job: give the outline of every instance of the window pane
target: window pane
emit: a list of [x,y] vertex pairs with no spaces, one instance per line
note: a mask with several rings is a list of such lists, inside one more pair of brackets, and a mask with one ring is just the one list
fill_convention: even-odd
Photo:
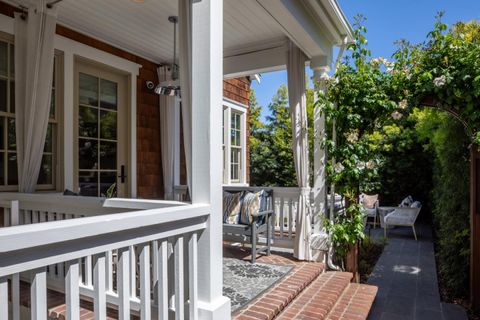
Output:
[[55,119],[56,100],[56,93],[55,89],[52,89],[51,96],[50,113],[50,117],[51,119]]
[[79,174],[79,186],[80,190],[79,191],[80,195],[85,196],[98,196],[98,173],[96,172],[80,171]]
[[116,169],[117,156],[116,155],[116,142],[107,142],[101,141],[100,144],[100,160],[101,164],[100,169]]
[[4,169],[5,167],[5,154],[4,152],[0,152],[0,185],[5,185]]
[[10,70],[11,76],[13,79],[15,72],[14,55],[14,45],[12,44],[10,44]]
[[6,77],[7,75],[8,55],[8,44],[5,42],[1,42],[0,40],[0,76]]
[[100,138],[104,139],[115,140],[116,140],[117,136],[117,112],[100,110]]
[[79,169],[98,169],[98,143],[96,140],[88,139],[79,139]]
[[15,113],[15,83],[14,81],[10,81],[10,111],[11,113]]
[[44,149],[44,152],[48,152],[49,153],[53,152],[53,133],[54,128],[52,127],[54,126],[51,122],[48,126],[46,138]]
[[0,79],[0,111],[7,111],[7,80],[3,79]]
[[83,137],[98,138],[98,109],[84,106],[79,106],[79,136]]
[[79,73],[79,88],[80,104],[95,106],[98,106],[98,78],[87,74]]
[[[0,150],[4,150],[5,148],[4,141],[5,129],[4,131],[5,123],[5,119],[4,117],[0,117]],[[3,170],[4,167],[2,166],[1,165],[0,170]]]
[[15,151],[16,149],[16,136],[15,129],[16,131],[15,124],[15,118],[8,118],[8,149],[11,150]]
[[104,197],[112,197],[116,196],[116,172],[101,172],[100,175],[100,195]]
[[17,162],[17,158],[16,153],[10,153],[9,151],[8,156],[8,163],[7,167],[8,181],[8,185],[18,185],[18,175]]
[[38,179],[37,184],[53,184],[53,159],[52,155],[46,155],[44,154],[42,158],[42,162]]
[[103,108],[111,109],[116,110],[117,108],[117,83],[110,81],[102,79],[100,81],[100,106]]

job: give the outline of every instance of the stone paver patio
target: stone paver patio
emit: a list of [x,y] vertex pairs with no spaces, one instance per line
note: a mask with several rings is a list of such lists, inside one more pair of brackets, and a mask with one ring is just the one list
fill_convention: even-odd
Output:
[[[424,225],[416,226],[418,241],[414,240],[411,228],[398,227],[390,229],[388,233],[388,242],[368,281],[369,284],[378,286],[378,292],[368,320],[448,320],[453,319],[458,320],[467,319],[465,311],[461,307],[442,303],[440,299],[433,245],[431,227]],[[371,229],[371,237],[375,239],[383,238],[383,228]]]

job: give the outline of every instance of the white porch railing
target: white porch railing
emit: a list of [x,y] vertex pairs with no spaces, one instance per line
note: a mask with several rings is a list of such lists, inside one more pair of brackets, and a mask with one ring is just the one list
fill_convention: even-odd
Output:
[[[126,199],[104,199],[68,197],[70,202],[60,195],[39,196],[57,198],[61,203],[48,203],[53,199],[41,200],[35,195],[1,194],[0,203],[5,209],[9,227],[0,229],[0,319],[8,319],[9,298],[14,319],[19,319],[20,299],[20,278],[31,282],[31,307],[32,319],[47,319],[47,287],[65,293],[67,319],[79,319],[79,298],[93,300],[96,319],[105,319],[107,306],[118,309],[120,319],[130,319],[130,312],[139,314],[142,319],[152,319],[152,311],[157,319],[197,319],[197,236],[206,226],[206,221],[209,215],[209,205],[187,205],[174,202],[142,201]],[[14,196],[22,200],[9,202]],[[76,205],[83,203],[83,210]],[[167,208],[151,208],[156,205]],[[18,222],[25,225],[14,226]],[[121,212],[112,215],[112,211]],[[11,290],[9,295],[9,278]]]

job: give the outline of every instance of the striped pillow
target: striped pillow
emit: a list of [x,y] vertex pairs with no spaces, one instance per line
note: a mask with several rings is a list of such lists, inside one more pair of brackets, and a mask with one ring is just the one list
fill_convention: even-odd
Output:
[[241,207],[241,199],[244,192],[231,193],[227,192],[223,192],[223,223],[232,224],[238,224],[239,220],[239,216]]
[[253,223],[254,219],[253,214],[257,214],[260,210],[261,200],[263,196],[264,191],[263,190],[254,193],[248,192],[244,195],[240,212],[240,224],[245,224],[249,225]]

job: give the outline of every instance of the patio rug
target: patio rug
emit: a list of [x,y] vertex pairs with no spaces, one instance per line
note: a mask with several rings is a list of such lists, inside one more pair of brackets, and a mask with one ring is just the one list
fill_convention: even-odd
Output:
[[290,272],[293,267],[289,266],[257,263],[253,265],[249,262],[231,258],[223,258],[223,265],[224,279],[223,290],[223,294],[231,299],[231,303],[232,313],[244,306],[263,292],[272,286]]

